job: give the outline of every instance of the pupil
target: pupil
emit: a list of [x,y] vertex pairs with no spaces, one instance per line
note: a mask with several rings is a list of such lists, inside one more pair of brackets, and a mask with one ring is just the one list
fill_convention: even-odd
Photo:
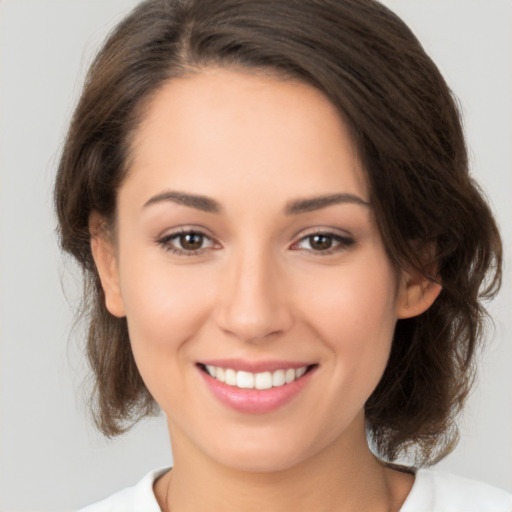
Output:
[[195,233],[188,233],[180,236],[180,241],[181,245],[184,249],[191,250],[196,250],[200,248],[202,244],[202,235]]
[[332,245],[332,241],[331,237],[324,235],[319,234],[321,235],[313,235],[310,240],[311,246],[314,250],[322,250],[329,249]]

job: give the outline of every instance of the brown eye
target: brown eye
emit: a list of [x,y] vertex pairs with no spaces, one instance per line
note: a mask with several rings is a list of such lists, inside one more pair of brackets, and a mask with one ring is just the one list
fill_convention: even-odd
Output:
[[196,233],[190,232],[192,233],[184,233],[179,236],[179,242],[182,249],[188,251],[192,251],[197,250],[201,248],[203,244],[204,237],[201,233]]
[[194,231],[185,231],[167,235],[157,241],[158,244],[168,251],[181,256],[195,256],[201,254],[205,251],[214,248],[215,244],[211,238],[202,232]]
[[355,243],[353,238],[332,233],[326,232],[317,232],[303,237],[295,244],[293,244],[292,248],[314,253],[321,255],[327,255],[343,251],[347,249]]
[[323,251],[321,250],[326,250],[332,248],[333,240],[332,236],[321,234],[316,234],[308,237],[310,242],[310,247],[314,250]]

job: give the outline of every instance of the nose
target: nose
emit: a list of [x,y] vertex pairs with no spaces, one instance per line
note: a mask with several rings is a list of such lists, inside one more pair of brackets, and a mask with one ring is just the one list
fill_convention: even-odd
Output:
[[293,322],[293,317],[289,292],[284,274],[273,259],[255,251],[248,251],[234,258],[227,264],[227,269],[224,274],[221,293],[217,304],[216,317],[217,325],[225,332],[245,342],[254,343],[285,332],[290,329]]

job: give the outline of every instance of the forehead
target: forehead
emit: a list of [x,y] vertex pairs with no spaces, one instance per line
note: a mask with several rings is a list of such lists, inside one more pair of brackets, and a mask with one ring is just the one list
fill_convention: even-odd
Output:
[[140,192],[154,193],[157,188],[168,187],[216,196],[234,188],[248,197],[259,194],[269,200],[274,190],[297,195],[311,195],[332,192],[353,193],[368,198],[366,181],[354,143],[347,127],[336,109],[320,91],[304,83],[262,74],[256,74],[217,68],[211,68],[168,81],[149,102],[133,139],[131,150],[132,155],[129,177]]

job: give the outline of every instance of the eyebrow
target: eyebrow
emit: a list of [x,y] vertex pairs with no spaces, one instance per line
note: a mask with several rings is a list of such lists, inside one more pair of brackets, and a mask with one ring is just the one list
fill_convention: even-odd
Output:
[[186,206],[210,213],[219,213],[223,210],[218,202],[205,196],[189,194],[175,191],[166,191],[150,198],[143,206],[146,207],[156,203],[168,201],[174,202]]
[[[348,193],[340,193],[301,199],[291,201],[286,204],[285,211],[285,215],[296,215],[313,211],[337,204],[356,204],[369,207],[370,203],[356,195]],[[169,201],[210,213],[219,213],[223,210],[218,202],[211,198],[204,196],[175,191],[166,191],[150,198],[144,205],[144,208],[157,203]]]
[[364,200],[360,197],[356,195],[348,193],[339,193],[337,194],[333,194],[315,197],[296,200],[287,203],[285,210],[286,215],[296,215],[321,209],[332,205],[350,203],[369,207],[370,203]]

